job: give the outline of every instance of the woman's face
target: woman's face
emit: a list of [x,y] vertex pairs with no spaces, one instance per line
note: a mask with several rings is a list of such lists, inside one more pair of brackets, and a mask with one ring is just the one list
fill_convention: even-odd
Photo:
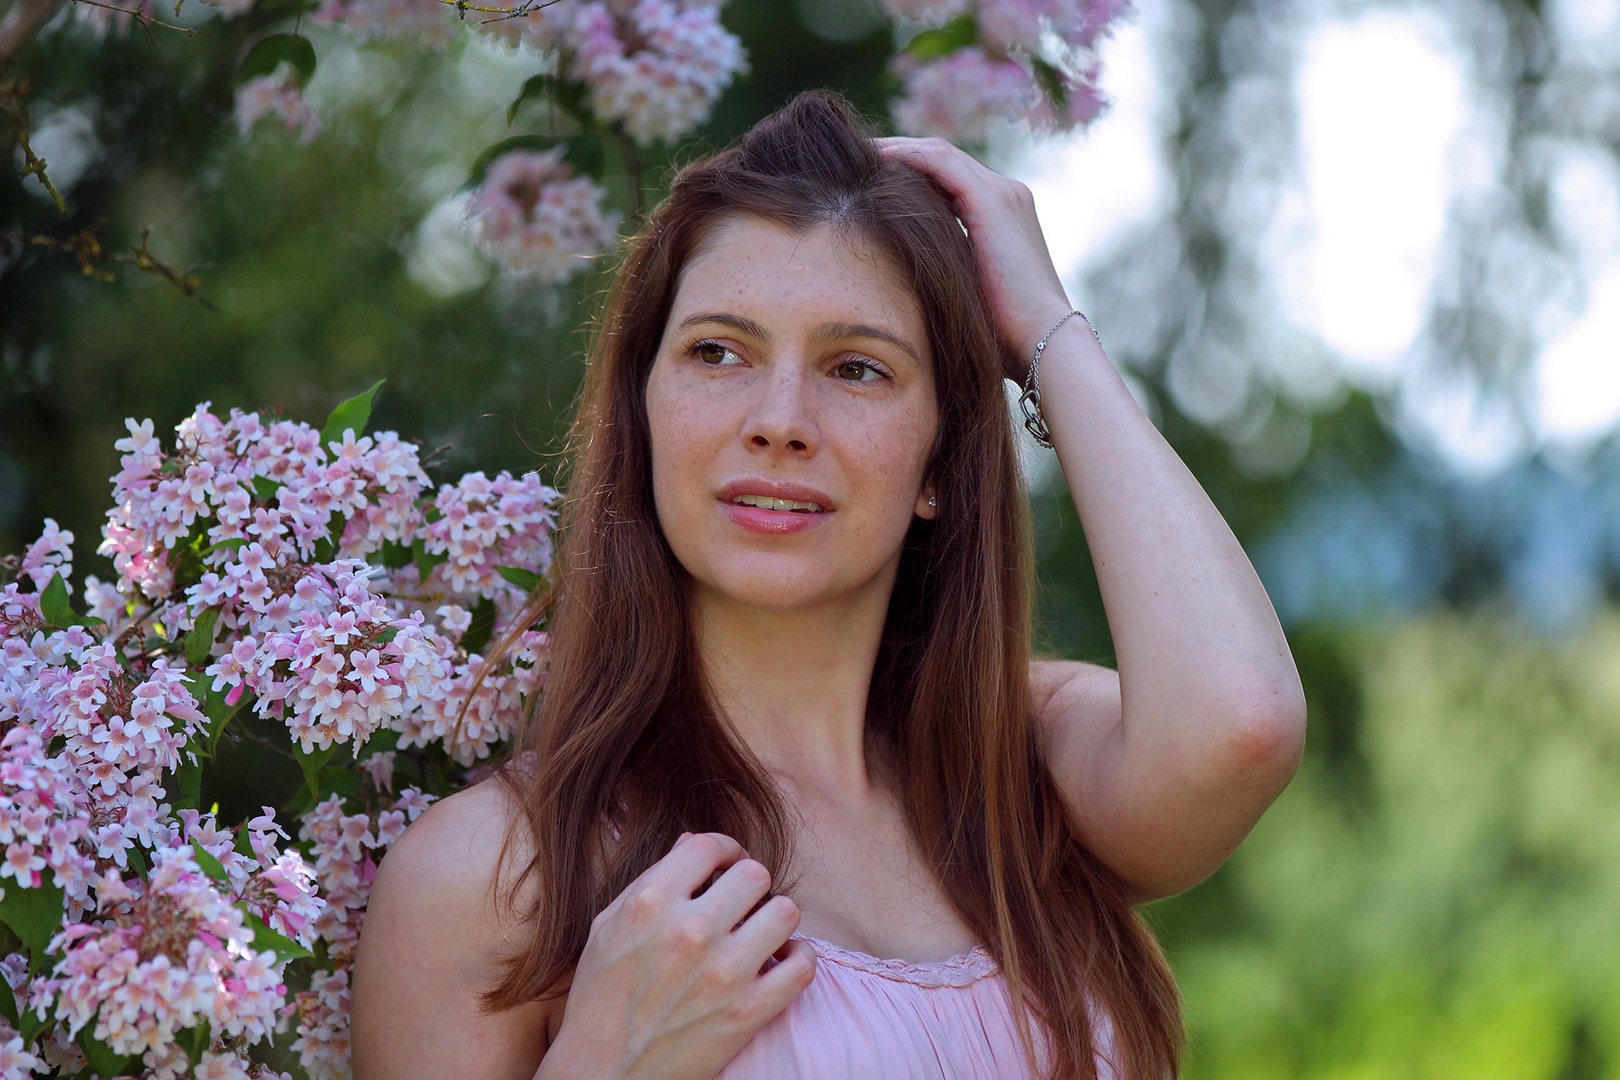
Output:
[[921,311],[880,257],[860,242],[821,228],[799,235],[755,217],[739,217],[719,227],[683,273],[647,387],[655,499],[660,525],[674,553],[702,589],[751,607],[782,611],[847,600],[872,589],[885,604],[912,516],[934,517],[923,478],[938,423],[931,359]]

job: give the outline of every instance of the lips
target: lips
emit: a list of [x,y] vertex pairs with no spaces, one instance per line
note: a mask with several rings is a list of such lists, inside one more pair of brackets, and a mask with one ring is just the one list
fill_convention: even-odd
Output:
[[790,503],[815,504],[823,512],[834,510],[835,506],[830,496],[816,488],[799,483],[763,478],[745,478],[729,482],[720,489],[716,496],[723,502],[731,503],[740,498],[748,498],[752,501],[778,500]]
[[829,495],[807,485],[761,478],[748,478],[727,483],[716,496],[723,513],[735,524],[750,532],[771,535],[796,534],[818,526],[830,518],[835,509]]

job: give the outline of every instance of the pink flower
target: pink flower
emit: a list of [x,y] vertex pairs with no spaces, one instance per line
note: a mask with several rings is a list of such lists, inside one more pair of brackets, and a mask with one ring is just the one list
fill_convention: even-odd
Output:
[[287,78],[276,74],[269,74],[252,78],[237,89],[235,101],[235,115],[241,137],[246,138],[256,126],[259,120],[268,115],[279,116],[287,130],[298,134],[298,140],[302,145],[310,142],[321,129],[320,122],[303,97],[301,90]]
[[534,274],[542,280],[561,283],[585,266],[585,260],[615,244],[614,218],[604,214],[600,205],[604,191],[588,178],[574,176],[563,160],[561,147],[545,151],[512,150],[493,161],[467,207],[477,245],[506,269]]

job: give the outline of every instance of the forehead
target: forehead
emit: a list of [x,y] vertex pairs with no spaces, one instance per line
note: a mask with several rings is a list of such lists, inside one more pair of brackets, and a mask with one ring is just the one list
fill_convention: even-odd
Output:
[[883,326],[912,340],[922,353],[928,348],[921,308],[887,257],[854,232],[820,226],[799,233],[757,217],[739,215],[715,227],[681,273],[671,315],[672,325],[685,313],[698,308],[746,306],[750,317],[767,325],[805,319],[865,322]]

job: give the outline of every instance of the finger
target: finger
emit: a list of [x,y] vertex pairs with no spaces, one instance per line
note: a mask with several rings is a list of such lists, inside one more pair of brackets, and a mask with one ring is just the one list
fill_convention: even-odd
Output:
[[743,857],[731,865],[694,903],[727,931],[738,925],[769,892],[772,878],[769,871],[762,863]]
[[739,958],[737,962],[751,970],[757,970],[772,956],[785,946],[799,926],[802,915],[793,900],[785,895],[779,895],[769,899],[732,931],[727,942],[727,953]]
[[902,161],[935,177],[954,197],[961,199],[975,188],[1004,178],[971,155],[944,140],[932,139],[911,139],[895,137],[875,140],[881,155]]
[[647,884],[667,884],[683,898],[690,898],[718,870],[726,869],[739,860],[746,857],[746,852],[735,839],[720,833],[700,833],[688,835],[678,842],[671,851],[650,870],[647,876]]
[[755,979],[750,991],[752,1002],[763,1017],[762,1023],[777,1015],[802,993],[814,979],[818,959],[810,942],[802,939],[791,939],[776,953],[777,962]]

